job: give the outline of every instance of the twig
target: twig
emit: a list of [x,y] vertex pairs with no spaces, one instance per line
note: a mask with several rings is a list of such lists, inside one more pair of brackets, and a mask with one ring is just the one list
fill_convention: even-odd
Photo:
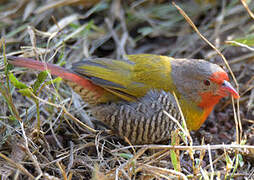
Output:
[[[149,165],[145,164],[141,166],[145,171],[149,171],[156,174],[161,177],[168,179],[172,179],[168,177],[170,176],[169,175],[171,174],[175,176],[177,176],[181,179],[187,180],[187,177],[182,173],[174,170],[162,168]],[[167,174],[168,176],[163,175],[163,174]]]
[[117,151],[129,149],[134,147],[135,148],[139,148],[156,149],[171,149],[184,150],[188,150],[192,148],[194,150],[208,150],[210,148],[211,150],[226,149],[254,149],[254,146],[249,145],[231,144],[218,144],[216,145],[208,145],[190,146],[181,146],[163,145],[142,145],[128,146],[111,151],[113,152],[117,152]]
[[25,140],[25,146],[26,152],[30,158],[33,162],[36,168],[36,171],[37,169],[39,175],[35,178],[37,179],[41,179],[40,178],[43,174],[43,173],[40,167],[39,163],[36,158],[35,155],[33,155],[29,149],[28,143],[28,139],[26,135],[23,122],[20,122],[20,124],[24,140]]
[[186,133],[188,138],[190,142],[191,147],[193,145],[193,141],[190,135],[189,131],[187,127],[186,121],[183,114],[180,104],[176,95],[174,91],[173,94],[173,95],[175,99],[180,112],[181,116],[183,120],[184,127],[185,133]]
[[252,19],[254,19],[254,15],[249,8],[246,2],[246,0],[241,0],[241,2],[249,14]]
[[253,51],[254,51],[254,48],[251,47],[245,44],[235,41],[231,40],[232,41],[229,40],[224,42],[230,44],[235,44],[241,47],[247,48],[248,50]]
[[60,164],[58,160],[56,163],[56,164],[58,167],[62,175],[64,180],[68,180],[67,175],[65,171],[64,167],[61,162]]
[[221,155],[212,162],[212,164],[211,163],[207,165],[204,169],[206,170],[212,166],[210,165],[217,163],[218,161],[222,159],[225,155],[226,154],[223,154]]
[[35,178],[32,174],[27,171],[27,169],[25,169],[22,165],[15,162],[11,159],[6,156],[0,152],[0,157],[2,158],[15,167],[26,175],[31,179],[35,179]]
[[210,144],[207,145],[208,147],[209,161],[211,169],[211,179],[213,179],[214,173],[213,163],[212,158],[211,151]]

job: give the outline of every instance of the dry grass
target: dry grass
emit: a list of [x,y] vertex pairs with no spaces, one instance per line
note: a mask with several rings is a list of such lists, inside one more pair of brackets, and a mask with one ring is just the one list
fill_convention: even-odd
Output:
[[[196,178],[211,179],[254,179],[254,77],[253,28],[252,12],[254,12],[254,2],[248,4],[243,1],[210,1],[211,3],[197,3],[198,1],[186,1],[176,2],[191,20],[186,21],[175,6],[163,0],[145,1],[101,1],[95,0],[83,1],[77,0],[61,1],[57,0],[51,2],[22,0],[17,2],[0,0],[0,9],[1,45],[2,53],[0,65],[0,137],[0,175],[2,179],[124,179],[192,179]],[[113,135],[98,123],[94,123],[86,103],[68,87],[57,79],[46,74],[41,74],[37,77],[38,72],[31,71],[23,68],[15,68],[7,67],[5,56],[10,55],[23,55],[67,67],[85,57],[100,57],[123,58],[127,54],[148,53],[168,55],[174,57],[203,58],[226,67],[235,76],[234,80],[239,90],[241,97],[238,102],[233,102],[236,108],[232,107],[231,99],[223,99],[199,131],[190,133],[190,137],[180,130],[172,133],[171,142],[160,145],[131,146],[127,143]],[[17,90],[9,80],[13,81],[10,71],[19,79],[16,85],[23,87]],[[216,50],[210,47],[200,36],[211,42]],[[199,34],[193,31],[193,27],[198,29]],[[222,52],[224,59],[216,52]]]

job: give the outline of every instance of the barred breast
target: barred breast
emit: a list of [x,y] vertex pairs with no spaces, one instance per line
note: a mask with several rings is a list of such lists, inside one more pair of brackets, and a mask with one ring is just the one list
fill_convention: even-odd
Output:
[[139,99],[135,102],[131,102],[111,103],[98,105],[92,108],[93,115],[108,126],[122,138],[126,137],[133,144],[148,144],[157,143],[169,139],[171,131],[177,128],[177,124],[168,117],[164,112],[165,111],[172,115],[173,117],[181,123],[182,119],[174,98],[172,94],[161,91],[154,91],[154,90],[147,93],[145,97]]

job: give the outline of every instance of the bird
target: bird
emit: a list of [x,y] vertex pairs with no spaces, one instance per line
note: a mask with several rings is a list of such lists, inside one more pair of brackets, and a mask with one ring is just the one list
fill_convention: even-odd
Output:
[[[187,127],[190,131],[199,129],[221,98],[231,95],[236,99],[240,97],[238,93],[229,82],[228,74],[219,65],[200,59],[175,58],[166,56],[150,54],[136,54],[132,55],[127,55],[126,59],[120,60],[105,58],[87,58],[83,60],[72,64],[72,67],[68,69],[49,63],[43,62],[29,58],[14,56],[7,56],[8,63],[17,66],[24,67],[40,71],[48,70],[53,75],[61,77],[64,81],[90,105],[92,115],[98,120],[104,123],[122,139],[127,138],[131,144],[152,144],[161,142],[170,139],[170,133],[180,126],[172,118],[183,124],[183,116],[185,120]],[[172,117],[168,116],[165,112],[168,112]],[[184,113],[182,117],[180,110]]]

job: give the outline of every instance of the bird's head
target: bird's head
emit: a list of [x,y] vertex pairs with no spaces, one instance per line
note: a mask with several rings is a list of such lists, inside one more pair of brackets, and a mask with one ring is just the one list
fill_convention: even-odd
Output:
[[181,108],[184,109],[185,114],[187,121],[187,125],[190,130],[195,130],[199,129],[210,113],[215,105],[219,102],[220,99],[226,96],[231,95],[235,98],[239,98],[239,95],[229,82],[228,74],[219,66],[208,62],[203,60],[198,60],[190,59],[192,60],[184,59],[177,59],[172,61],[172,77],[175,85],[180,96]]
[[179,59],[172,63],[172,67],[172,71],[174,71],[173,75],[173,79],[179,93],[183,95],[187,100],[193,102],[201,108],[212,108],[221,98],[226,96],[231,95],[235,98],[239,98],[239,95],[229,82],[228,74],[219,66],[215,64],[202,60],[195,60]]
[[202,84],[200,90],[198,90],[198,94],[201,96],[201,100],[198,105],[199,107],[204,108],[208,107],[213,106],[218,103],[218,102],[221,98],[226,96],[231,95],[236,99],[239,98],[239,94],[237,92],[229,82],[229,79],[227,74],[223,69],[218,66],[216,69],[218,71],[212,72],[211,72],[209,77],[206,76],[204,80],[199,84]]

